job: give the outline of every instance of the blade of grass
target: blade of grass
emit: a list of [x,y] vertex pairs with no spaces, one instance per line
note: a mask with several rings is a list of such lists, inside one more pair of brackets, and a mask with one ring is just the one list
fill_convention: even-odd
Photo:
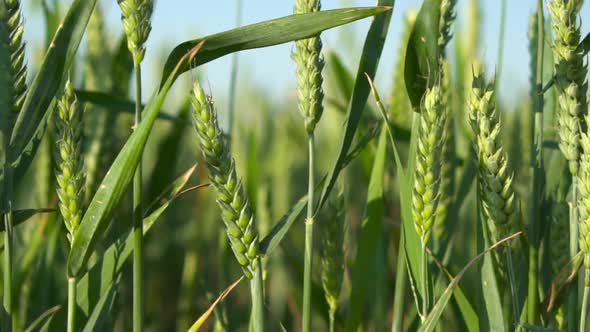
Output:
[[10,142],[9,156],[11,161],[15,161],[34,136],[57,92],[62,84],[63,78],[72,64],[79,45],[92,12],[97,0],[75,0],[71,5],[64,20],[59,26],[51,43],[38,73],[32,83],[16,122]]
[[387,130],[383,124],[381,132],[370,179],[366,207],[366,216],[360,232],[359,246],[353,266],[350,302],[349,311],[347,315],[345,331],[357,331],[361,323],[361,317],[366,301],[366,294],[370,283],[374,276],[370,271],[375,267],[377,244],[382,233],[384,210],[384,181],[386,157],[387,137]]
[[451,297],[455,288],[456,288],[467,271],[476,263],[487,254],[502,244],[521,235],[523,232],[517,232],[501,240],[489,247],[484,251],[479,254],[468,263],[458,275],[454,277],[424,321],[418,332],[430,332],[434,331],[443,311]]
[[[353,140],[370,92],[370,87],[364,76],[366,74],[374,79],[386,38],[391,17],[393,11],[389,11],[374,18],[366,37],[349,105],[347,113],[347,123],[339,154],[320,196],[320,199],[316,207],[315,212],[319,211],[325,203],[339,175],[343,168],[343,163],[347,155]],[[379,0],[377,5],[384,6],[394,6],[394,0]]]
[[[118,277],[122,270],[123,266],[132,253],[133,249],[133,238],[132,234],[128,233],[122,235],[117,242],[110,245],[104,253],[82,278],[78,278],[77,303],[86,315],[90,312],[100,298],[107,290],[112,281]],[[182,190],[188,180],[193,169],[191,168],[175,181],[161,196],[148,206],[143,222],[144,235],[148,233],[159,218],[174,201],[181,196],[193,190],[205,187],[209,184],[197,186]]]
[[370,76],[366,75],[367,80],[374,98],[387,129],[389,138],[394,156],[396,167],[399,190],[402,219],[402,234],[404,245],[404,253],[410,278],[411,287],[417,308],[420,308],[420,303],[423,298],[423,289],[416,287],[418,281],[422,280],[420,267],[422,258],[422,248],[421,241],[414,229],[411,207],[411,198],[412,192],[411,187],[414,165],[417,136],[417,131],[412,130],[412,135],[410,143],[410,150],[409,159],[407,170],[405,170],[401,161],[396,144],[393,137],[393,128],[377,91]]
[[[364,18],[384,13],[390,13],[391,7],[359,7],[321,11],[312,13],[291,15],[234,29],[197,39],[186,41],[175,47],[168,57],[162,75],[163,79],[169,77],[179,60],[190,50],[202,41],[206,42],[198,57],[192,66],[196,67],[226,55],[239,51],[276,45],[313,36],[325,30],[349,23]],[[190,69],[189,64],[183,64],[173,76],[173,79]],[[394,2],[390,1],[379,1],[380,5]],[[165,85],[163,80],[159,86]]]
[[[102,111],[103,108],[111,112],[123,112],[129,114],[133,114],[135,111],[135,102],[118,96],[113,94],[93,91],[79,90],[74,90],[79,101],[90,103],[102,107],[98,111]],[[190,121],[184,119],[180,116],[174,116],[164,110],[161,110],[157,117],[158,119],[165,120],[178,124],[189,125]],[[146,104],[142,104],[142,109],[146,108]]]
[[424,0],[413,27],[407,47],[405,56],[404,75],[406,88],[414,111],[419,112],[420,104],[427,87],[432,85],[438,80],[438,58],[439,60],[438,40],[441,0]]
[[62,308],[58,305],[55,306],[50,308],[33,321],[24,331],[25,332],[31,332],[38,331],[38,329],[41,325],[42,324],[48,320],[49,320],[53,319],[51,318]]
[[[121,234],[118,240],[111,244],[89,269],[85,275],[78,279],[77,288],[77,303],[79,308],[84,316],[90,316],[101,300],[113,287],[122,272],[123,267],[133,252],[133,233]],[[145,235],[150,231],[158,219],[175,200],[185,194],[200,188],[208,186],[210,184],[204,184],[184,189],[189,179],[197,168],[193,166],[176,179],[167,189],[162,192],[160,196],[145,208],[145,216],[143,220],[144,225],[143,230]],[[56,317],[50,322],[46,324],[45,331],[63,331],[65,328],[65,319],[66,317],[65,312],[62,316]]]
[[164,86],[150,101],[146,107],[145,119],[130,137],[113,163],[91,202],[75,234],[71,252],[68,258],[68,276],[79,276],[85,268],[85,264],[92,253],[95,244],[106,228],[112,214],[130,183],[135,172],[135,168],[139,162],[140,157],[158,113],[180,67],[193,59],[198,51],[202,44],[198,44],[191,52],[186,54],[180,61],[175,71],[171,73]]
[[539,318],[539,296],[538,292],[539,258],[540,240],[543,236],[540,232],[541,224],[541,203],[543,199],[544,186],[543,143],[543,107],[544,99],[541,92],[543,84],[544,50],[544,23],[543,4],[542,0],[537,0],[537,47],[536,62],[537,66],[535,75],[536,77],[536,96],[531,96],[534,102],[533,107],[533,133],[534,137],[533,144],[533,155],[531,159],[533,164],[532,192],[530,205],[529,218],[529,259],[528,282],[527,309],[527,322],[532,325],[538,325],[540,321]]
[[239,283],[243,280],[244,276],[242,275],[240,278],[227,287],[202,315],[197,319],[187,332],[196,332],[200,330],[200,329],[206,321],[212,314],[217,305],[226,298]]
[[[37,209],[25,209],[13,210],[13,227],[23,223],[28,220],[32,217],[38,214],[51,213],[56,212],[56,209],[52,208],[41,208]],[[4,232],[5,228],[3,223],[0,223],[0,232]]]

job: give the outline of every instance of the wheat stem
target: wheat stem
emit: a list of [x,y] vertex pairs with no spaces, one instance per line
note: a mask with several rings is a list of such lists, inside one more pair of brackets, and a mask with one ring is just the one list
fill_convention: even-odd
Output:
[[[133,58],[135,73],[135,107],[134,130],[136,130],[140,124],[141,120],[141,99],[142,94],[141,77],[141,63],[145,54],[145,43],[151,31],[151,23],[150,21],[153,10],[153,0],[118,0],[121,10],[124,29],[127,36],[127,46]],[[133,328],[134,332],[143,332],[144,307],[143,284],[143,224],[142,219],[143,215],[142,206],[142,163],[141,158],[133,178],[133,216],[134,250],[133,287]]]
[[68,278],[68,297],[67,320],[67,332],[76,332],[75,324],[76,316],[75,317],[76,311],[76,286],[77,282],[75,277],[70,277],[72,278]]
[[307,332],[311,331],[311,299],[312,277],[313,249],[313,234],[314,218],[313,213],[315,181],[314,178],[314,133],[310,132],[308,139],[309,164],[308,187],[308,193],[307,216],[305,222],[305,241],[304,264],[304,280],[303,303],[303,331]]
[[4,216],[5,229],[4,236],[4,271],[3,275],[4,291],[3,298],[4,309],[7,316],[3,319],[4,323],[4,330],[6,331],[15,330],[15,323],[16,316],[13,310],[12,300],[13,298],[12,288],[13,274],[12,270],[13,264],[13,229],[12,227],[13,223],[12,202],[10,198],[11,194],[10,185],[8,184],[11,180],[7,172],[5,170],[5,181],[7,189],[5,191],[7,199],[6,206],[6,212]]
[[531,159],[533,172],[531,202],[530,206],[529,233],[529,255],[527,312],[528,322],[533,325],[538,325],[539,315],[539,300],[538,285],[539,263],[539,250],[540,242],[538,230],[540,226],[541,218],[540,214],[543,191],[543,157],[542,153],[543,145],[543,94],[541,93],[543,84],[544,30],[544,22],[543,5],[542,0],[538,0],[537,5],[537,12],[536,69],[536,80],[535,84],[536,96],[534,96],[533,115],[534,119],[533,124],[533,147],[534,155]]
[[[573,174],[571,187],[572,195],[570,206],[570,225],[569,229],[570,243],[569,253],[571,258],[575,257],[578,251],[578,224],[579,220],[578,207],[579,192],[578,185],[578,177]],[[575,284],[569,289],[567,311],[567,328],[569,332],[576,332],[577,319],[576,314],[578,310],[578,289]]]
[[[133,182],[133,224],[134,242],[133,289],[133,324],[135,332],[139,332],[143,331],[144,304],[143,267],[143,231],[142,186],[142,162],[140,161],[135,172]],[[135,62],[135,75],[136,97],[134,123],[135,131],[141,122],[141,66],[139,62]]]

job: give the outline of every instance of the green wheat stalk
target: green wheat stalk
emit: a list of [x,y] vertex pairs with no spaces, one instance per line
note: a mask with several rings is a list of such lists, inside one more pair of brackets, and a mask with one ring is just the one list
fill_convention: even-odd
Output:
[[[302,317],[303,331],[307,332],[311,331],[311,298],[313,255],[314,197],[315,181],[314,176],[314,130],[323,113],[323,107],[322,70],[324,66],[324,61],[321,54],[322,44],[320,36],[296,41],[292,57],[296,65],[297,86],[299,109],[304,118],[304,123],[308,136],[308,152],[309,156],[307,216],[305,220],[305,242],[304,265],[304,281]],[[295,0],[294,14],[300,14],[320,11],[321,7],[320,0]]]
[[[141,104],[142,100],[141,77],[141,63],[145,55],[145,44],[151,30],[151,17],[153,10],[153,1],[149,0],[118,0],[119,5],[122,13],[122,20],[125,33],[127,37],[127,46],[133,58],[135,74],[135,110],[134,129],[138,127],[141,120]],[[144,309],[143,280],[143,226],[142,195],[142,163],[141,160],[135,172],[133,183],[133,225],[134,239],[133,306],[133,326],[134,332],[143,332],[143,326]]]

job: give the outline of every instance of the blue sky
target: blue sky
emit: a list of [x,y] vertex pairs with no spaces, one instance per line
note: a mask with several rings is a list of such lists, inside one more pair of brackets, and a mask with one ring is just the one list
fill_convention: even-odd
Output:
[[[202,1],[198,0],[158,0],[156,4],[153,20],[153,29],[147,47],[144,81],[145,86],[155,86],[161,61],[173,46],[183,41],[233,28],[235,24],[235,0]],[[500,94],[512,103],[523,92],[527,91],[528,64],[527,35],[529,16],[536,6],[536,0],[507,0],[506,35]],[[277,99],[292,94],[295,87],[295,69],[290,57],[292,47],[291,43],[270,48],[242,52],[239,56],[242,82],[255,83]],[[351,69],[356,67],[370,19],[366,19],[344,28],[336,28],[322,34],[325,48],[334,50],[344,56]],[[381,90],[386,91],[390,87],[392,65],[397,61],[397,50],[403,19],[409,9],[418,9],[422,0],[397,0],[384,53],[380,65],[377,82]],[[480,0],[483,15],[482,46],[481,54],[490,70],[496,67],[501,0]],[[248,24],[291,14],[293,1],[279,0],[243,0],[242,23]],[[215,95],[226,95],[231,62],[228,56],[205,66],[205,77],[210,83]],[[25,14],[28,18],[25,33],[28,40],[38,45],[42,37],[42,20],[38,13],[32,14],[29,1],[25,1]],[[115,0],[99,1],[105,11],[112,40],[120,33],[121,26],[118,7]],[[322,0],[323,9],[331,9],[346,6],[370,6],[376,4],[376,0]],[[459,0],[458,17],[463,18],[467,0]],[[580,17],[590,17],[590,7],[585,4]],[[583,35],[589,30],[590,23],[582,22]],[[344,42],[352,34],[353,44]]]

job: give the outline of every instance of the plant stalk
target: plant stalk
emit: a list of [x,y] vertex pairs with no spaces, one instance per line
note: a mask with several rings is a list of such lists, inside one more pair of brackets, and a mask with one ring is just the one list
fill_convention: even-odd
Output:
[[422,244],[422,253],[421,276],[422,278],[421,283],[423,298],[422,304],[421,321],[423,322],[426,318],[428,314],[429,309],[429,305],[428,274],[428,255],[426,249],[426,245],[424,241],[424,236],[421,240]]
[[264,297],[264,293],[262,273],[262,266],[261,259],[259,256],[256,260],[257,267],[254,273],[254,276],[251,282],[252,310],[252,326],[253,332],[265,332]]
[[[578,227],[579,217],[577,204],[579,195],[578,188],[578,178],[576,175],[572,175],[572,200],[570,204],[570,257],[571,260],[578,252]],[[569,332],[576,332],[578,320],[576,314],[578,311],[578,288],[575,282],[569,290],[568,298],[567,317],[567,327]]]
[[543,0],[537,0],[537,32],[536,77],[535,88],[536,94],[533,98],[533,109],[534,113],[533,130],[533,155],[531,159],[533,163],[532,196],[532,201],[530,205],[529,248],[528,288],[527,303],[527,319],[529,324],[534,325],[539,325],[539,297],[538,288],[540,236],[539,231],[541,221],[541,217],[540,213],[544,181],[543,180],[544,169],[542,152],[543,146],[543,119],[544,97],[542,91],[543,87],[544,47],[544,25]]
[[75,324],[76,316],[76,291],[77,281],[75,277],[69,277],[68,280],[68,300],[67,323],[67,332],[75,332],[76,330]]
[[335,310],[329,309],[329,331],[331,332],[335,332],[335,314],[336,314]]
[[12,279],[13,253],[12,255],[13,247],[13,233],[12,222],[13,216],[10,198],[7,203],[7,211],[4,216],[5,229],[4,236],[4,273],[3,277],[4,281],[4,300],[3,298],[4,310],[6,315],[3,326],[5,331],[13,330],[17,327],[14,326],[16,317],[15,313],[13,311],[12,298],[13,300],[12,287]]
[[12,168],[5,164],[5,190],[6,200],[5,204],[6,212],[4,215],[5,232],[4,233],[4,257],[3,276],[4,290],[3,297],[4,311],[6,315],[3,325],[4,331],[17,331],[17,316],[14,310],[13,302],[14,298],[12,281],[13,283],[13,228],[12,195]]
[[312,277],[313,242],[313,228],[314,220],[313,213],[315,180],[314,179],[314,134],[310,133],[308,138],[309,166],[307,217],[305,221],[305,242],[304,265],[304,283],[303,306],[303,324],[302,328],[304,332],[311,332],[311,299]]
[[[133,272],[133,332],[143,332],[144,303],[142,271],[143,273],[143,248],[142,195],[142,162],[141,158],[135,173],[133,181],[133,220],[134,248],[133,253],[134,257]],[[136,87],[135,91],[136,95],[135,108],[134,130],[136,130],[141,122],[141,102],[142,98],[141,83],[141,65],[139,61],[135,61],[134,65],[135,69],[135,83]]]

